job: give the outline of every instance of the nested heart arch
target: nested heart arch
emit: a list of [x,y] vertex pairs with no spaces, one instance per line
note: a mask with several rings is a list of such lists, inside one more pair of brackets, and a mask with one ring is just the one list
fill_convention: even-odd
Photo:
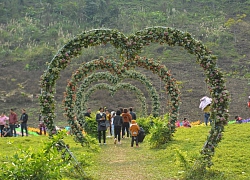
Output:
[[[115,92],[116,92],[121,89],[126,89],[135,93],[138,99],[140,100],[142,112],[142,115],[145,116],[146,114],[147,109],[146,104],[146,99],[144,95],[140,89],[133,85],[129,83],[119,83],[114,86],[111,85],[106,83],[98,83],[100,84],[96,84],[89,88],[83,95],[82,99],[83,105],[86,105],[87,101],[88,102],[91,95],[91,94],[97,90],[104,89],[108,89],[111,94],[111,96],[113,96]],[[86,106],[85,107],[86,109]]]
[[61,70],[65,69],[72,58],[81,54],[82,48],[87,48],[90,46],[97,46],[101,44],[109,43],[120,50],[121,55],[125,55],[129,60],[133,60],[136,55],[138,55],[143,47],[152,43],[168,44],[170,46],[180,46],[185,48],[188,52],[188,53],[196,55],[197,61],[204,70],[209,89],[213,100],[211,117],[215,123],[212,127],[206,142],[201,152],[204,156],[208,166],[214,153],[214,147],[221,141],[221,135],[224,130],[224,125],[226,125],[228,121],[229,92],[227,90],[225,86],[225,81],[222,73],[216,65],[216,56],[212,55],[210,51],[199,41],[194,39],[190,33],[181,31],[173,28],[158,26],[160,27],[151,27],[137,32],[127,37],[122,33],[116,30],[108,29],[97,29],[84,32],[71,40],[60,49],[49,64],[48,68],[41,77],[41,93],[40,97],[41,112],[46,118],[45,122],[48,128],[50,136],[53,135],[53,131],[55,127],[53,120],[55,117],[55,102],[54,97],[56,80],[58,79]]
[[81,132],[81,129],[77,125],[77,121],[75,118],[75,112],[74,110],[76,98],[76,91],[79,80],[80,81],[87,77],[89,73],[95,70],[103,69],[107,69],[112,73],[119,75],[124,73],[127,71],[126,67],[134,67],[138,66],[150,70],[154,73],[158,75],[166,85],[166,89],[169,94],[170,98],[170,122],[171,132],[174,133],[175,131],[175,123],[178,117],[179,99],[180,92],[176,84],[176,80],[170,76],[171,75],[165,66],[160,64],[152,59],[148,59],[137,56],[133,62],[127,60],[120,68],[115,61],[101,57],[99,59],[90,61],[90,62],[84,64],[78,68],[72,76],[67,85],[64,99],[65,115],[67,118],[70,126],[74,133],[76,141],[84,144],[84,138]]
[[[152,103],[152,108],[151,115],[152,113],[154,117],[159,115],[159,96],[156,90],[146,76],[140,73],[135,71],[129,70],[118,76],[109,72],[99,72],[92,74],[84,79],[82,82],[80,87],[76,95],[76,100],[75,104],[76,110],[76,114],[80,115],[81,114],[83,113],[85,109],[83,109],[84,105],[84,104],[82,100],[82,96],[83,94],[90,85],[92,83],[96,81],[103,80],[107,80],[113,84],[116,84],[122,80],[126,78],[129,78],[140,81],[141,83],[145,85],[150,97],[151,97]],[[84,121],[84,116],[81,115],[81,121]]]

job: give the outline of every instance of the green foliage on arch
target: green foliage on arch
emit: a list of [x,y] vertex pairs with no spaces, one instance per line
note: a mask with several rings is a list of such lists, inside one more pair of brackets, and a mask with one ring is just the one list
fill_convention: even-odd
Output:
[[[216,64],[216,57],[199,41],[193,38],[190,33],[167,27],[159,26],[161,27],[151,27],[137,32],[129,36],[126,36],[122,33],[116,30],[108,29],[97,29],[84,32],[71,40],[61,48],[49,64],[47,71],[41,76],[41,94],[40,96],[41,112],[46,118],[45,122],[48,128],[50,136],[52,135],[55,128],[53,121],[55,114],[55,102],[54,98],[55,88],[55,83],[59,76],[61,70],[65,69],[73,57],[77,57],[81,52],[83,48],[87,48],[90,46],[97,46],[97,45],[109,43],[119,50],[123,61],[124,60],[133,61],[136,56],[140,54],[140,52],[143,47],[152,43],[168,44],[170,46],[180,46],[187,50],[190,54],[194,54],[197,58],[197,61],[204,70],[206,77],[206,82],[208,83],[211,96],[213,100],[211,117],[214,121],[214,123],[209,134],[206,142],[201,152],[204,157],[204,164],[207,166],[212,166],[211,159],[214,154],[214,150],[220,141],[224,130],[224,125],[226,125],[228,121],[229,92],[227,90],[225,86],[225,81],[222,73]],[[70,86],[73,92],[76,86],[75,82],[71,82]],[[75,98],[74,93],[70,92],[66,95],[73,95],[70,97]],[[171,124],[173,124],[175,118],[172,118]],[[70,110],[74,107],[70,107],[66,111]],[[172,90],[171,86],[168,90]]]
[[[138,88],[134,86],[129,83],[119,83],[114,86],[111,85],[106,83],[98,83],[100,84],[96,84],[87,90],[86,93],[83,94],[82,100],[83,100],[82,104],[85,105],[88,101],[92,93],[96,91],[96,90],[105,89],[110,90],[108,91],[112,94],[110,95],[113,96],[115,92],[121,89],[126,89],[135,93],[137,97],[140,101],[141,102],[142,114],[144,117],[146,114],[146,109],[147,111],[146,103],[146,99],[144,95],[139,88]],[[87,106],[83,107],[86,108],[86,107]]]
[[76,108],[76,114],[79,114],[83,112],[85,110],[81,108],[84,105],[82,101],[82,95],[86,90],[86,88],[88,88],[90,84],[96,81],[105,79],[106,80],[107,80],[113,84],[117,84],[119,82],[123,79],[127,78],[131,78],[139,81],[146,86],[147,90],[148,91],[152,101],[152,112],[153,116],[159,116],[159,96],[156,90],[153,86],[151,82],[148,80],[146,76],[138,72],[129,70],[130,71],[126,71],[122,74],[118,76],[117,75],[106,72],[99,72],[92,74],[84,79],[76,95],[76,100],[75,104]]

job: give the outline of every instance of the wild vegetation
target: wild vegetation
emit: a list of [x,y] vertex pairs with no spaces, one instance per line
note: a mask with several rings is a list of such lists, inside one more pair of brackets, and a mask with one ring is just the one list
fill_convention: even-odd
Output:
[[[8,108],[16,108],[19,115],[19,108],[25,107],[28,111],[32,120],[30,125],[35,126],[39,111],[36,95],[40,93],[39,79],[43,71],[47,68],[46,63],[50,61],[58,50],[69,40],[83,31],[95,28],[113,28],[128,34],[147,27],[158,25],[172,27],[189,32],[197,39],[202,41],[218,58],[218,65],[225,73],[227,77],[227,86],[231,94],[231,104],[230,108],[231,118],[238,114],[245,118],[250,117],[246,105],[246,100],[249,94],[249,40],[249,0],[228,0],[218,1],[212,0],[204,1],[190,0],[164,1],[160,0],[156,2],[148,0],[142,2],[137,0],[133,1],[119,1],[99,0],[73,1],[69,2],[65,0],[41,0],[36,2],[25,0],[10,0],[8,1],[0,1],[0,60],[0,70],[1,98],[0,108],[8,112]],[[142,55],[151,58],[157,59],[168,67],[178,81],[182,92],[182,105],[180,111],[180,118],[187,116],[191,120],[202,120],[202,114],[198,108],[199,100],[203,95],[209,95],[204,79],[204,74],[196,63],[194,57],[176,47],[167,47],[154,44],[144,48]],[[87,48],[82,54],[61,76],[60,81],[57,82],[57,125],[62,126],[68,124],[63,120],[62,111],[60,107],[67,80],[79,62],[86,62],[97,58],[101,55],[118,58],[117,50],[108,45],[95,48]],[[129,106],[137,103],[132,100],[136,98],[127,92],[118,93],[113,99],[121,99],[115,103],[112,99],[107,99],[109,93],[104,91],[94,93],[88,105],[96,110],[101,105],[114,109],[120,106]],[[137,69],[150,76],[161,97],[161,114],[166,113],[166,97],[164,86],[158,78],[142,69]],[[146,98],[149,105],[150,98]],[[130,102],[123,101],[130,98]],[[143,86],[139,86],[143,91]],[[144,91],[146,96],[148,92]]]

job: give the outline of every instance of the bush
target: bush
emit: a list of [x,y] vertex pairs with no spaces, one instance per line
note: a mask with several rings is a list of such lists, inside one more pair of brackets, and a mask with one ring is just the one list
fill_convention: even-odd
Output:
[[89,136],[94,137],[96,138],[97,136],[97,124],[96,119],[91,117],[92,118],[86,117],[85,118],[85,123],[83,129],[84,127],[84,130]]
[[33,179],[31,180],[37,179],[41,180],[54,179],[62,179],[61,173],[64,167],[68,165],[67,161],[64,161],[61,156],[63,155],[59,152],[55,146],[56,142],[62,137],[62,133],[58,135],[60,136],[56,136],[51,139],[49,143],[45,143],[43,148],[37,151],[31,148],[27,149],[23,149],[21,148],[15,153],[13,157],[6,157],[6,159],[0,166],[1,175],[0,173],[0,179],[23,179],[28,180]]
[[154,124],[154,122],[156,118],[155,118],[151,115],[145,118],[143,117],[144,118],[139,118],[136,120],[138,125],[144,129],[145,130],[145,134],[149,134],[150,127],[151,128]]
[[172,135],[170,127],[170,124],[168,122],[167,116],[164,116],[164,118],[154,118],[153,123],[151,124],[153,124],[152,128],[150,128],[149,132],[150,134],[148,140],[149,138],[149,143],[152,149],[153,148],[159,148],[163,145],[172,140]]

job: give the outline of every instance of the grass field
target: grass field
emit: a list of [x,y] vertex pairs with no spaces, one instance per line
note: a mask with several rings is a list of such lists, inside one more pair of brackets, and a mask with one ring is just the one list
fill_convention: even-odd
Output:
[[[79,162],[84,163],[83,169],[90,179],[116,180],[123,179],[150,179],[163,180],[184,179],[187,168],[193,165],[206,139],[210,127],[202,126],[194,126],[191,128],[178,128],[174,136],[173,140],[162,149],[150,149],[146,139],[139,144],[139,148],[134,147],[130,147],[130,138],[122,139],[122,145],[113,144],[113,138],[107,138],[107,145],[93,145],[91,148],[81,147],[81,145],[74,142],[73,137],[69,136],[65,137],[65,142],[69,144],[71,150]],[[250,123],[246,124],[231,124],[225,127],[223,138],[216,149],[215,155],[212,160],[214,163],[213,167],[207,169],[203,179],[249,180],[250,178],[250,130]],[[31,147],[35,151],[41,147],[43,141],[47,141],[49,137],[43,136],[28,136],[30,137],[1,138],[0,143],[1,148],[0,155],[0,159],[3,163],[7,156],[11,156],[21,148]],[[63,174],[64,179],[80,179],[79,175],[72,171]]]

